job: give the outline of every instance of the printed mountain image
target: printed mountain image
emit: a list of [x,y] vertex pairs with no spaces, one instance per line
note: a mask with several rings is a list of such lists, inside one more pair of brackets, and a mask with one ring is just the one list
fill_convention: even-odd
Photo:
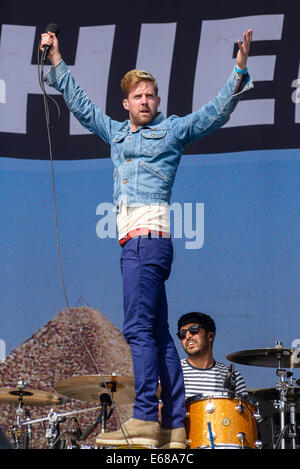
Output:
[[[130,348],[120,331],[98,310],[85,306],[63,310],[21,345],[10,353],[0,367],[0,428],[13,445],[17,438],[17,445],[24,445],[24,440],[29,441],[25,425],[18,425],[27,419],[40,421],[31,424],[32,434],[27,447],[34,449],[45,449],[54,443],[69,448],[78,445],[83,448],[95,448],[95,437],[102,431],[112,431],[118,429],[120,424],[131,416],[134,397],[133,384],[133,372]],[[115,406],[108,405],[106,426],[99,421],[104,399],[108,395],[113,397]],[[81,432],[85,436],[97,421],[94,429],[83,441],[76,437]],[[66,393],[58,392],[56,388],[61,385]],[[20,397],[20,387],[25,389]]]

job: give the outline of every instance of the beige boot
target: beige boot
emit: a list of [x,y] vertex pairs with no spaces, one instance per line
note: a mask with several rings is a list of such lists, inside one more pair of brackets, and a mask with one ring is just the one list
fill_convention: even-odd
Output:
[[158,445],[160,449],[182,449],[186,448],[186,433],[185,428],[168,429],[162,428],[161,427],[159,437],[159,441]]
[[99,434],[96,439],[96,444],[104,446],[152,446],[157,447],[159,435],[159,423],[152,421],[147,421],[131,418],[122,425],[122,428],[116,431]]

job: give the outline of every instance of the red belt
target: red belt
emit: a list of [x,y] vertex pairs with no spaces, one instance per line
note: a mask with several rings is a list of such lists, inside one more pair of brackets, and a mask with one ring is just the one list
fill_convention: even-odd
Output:
[[123,248],[126,243],[126,242],[135,237],[141,236],[150,238],[153,237],[161,237],[170,238],[170,234],[166,232],[151,230],[150,230],[146,228],[138,228],[127,233],[125,237],[119,240],[119,243]]

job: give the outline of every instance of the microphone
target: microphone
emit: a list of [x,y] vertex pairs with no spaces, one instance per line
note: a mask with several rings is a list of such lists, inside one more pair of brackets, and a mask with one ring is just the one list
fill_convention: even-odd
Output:
[[107,407],[108,405],[112,405],[112,403],[111,399],[109,395],[105,393],[103,393],[102,395],[101,393],[100,399],[102,406],[101,415],[100,413],[101,428],[101,432],[104,433],[106,424],[107,416]]
[[235,379],[233,371],[233,365],[231,364],[228,369],[227,375],[224,381],[224,388],[228,391],[229,395],[234,395],[236,386],[235,383]]
[[102,403],[102,408],[100,413],[94,422],[90,425],[87,428],[82,434],[80,440],[84,441],[92,432],[97,426],[100,422],[101,424],[101,433],[103,433],[105,429],[106,422],[109,418],[111,414],[111,411],[107,416],[107,406],[113,405],[111,399],[109,395],[105,393],[102,393],[100,397],[101,405]]
[[[46,32],[50,32],[54,33],[57,37],[59,33],[59,26],[53,23],[49,23],[46,28]],[[45,46],[43,54],[44,59],[46,59],[48,54],[51,47],[52,46]]]

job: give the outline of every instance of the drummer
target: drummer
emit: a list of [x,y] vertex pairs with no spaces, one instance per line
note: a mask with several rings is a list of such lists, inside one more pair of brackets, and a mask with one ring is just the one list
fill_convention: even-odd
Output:
[[188,356],[181,360],[181,364],[184,378],[185,394],[186,399],[196,395],[206,396],[210,395],[220,395],[247,397],[247,388],[243,376],[233,365],[229,366],[215,360],[213,354],[213,345],[216,334],[216,328],[214,320],[208,315],[200,312],[191,312],[181,316],[178,322],[178,330],[177,335],[181,342],[182,346]]

